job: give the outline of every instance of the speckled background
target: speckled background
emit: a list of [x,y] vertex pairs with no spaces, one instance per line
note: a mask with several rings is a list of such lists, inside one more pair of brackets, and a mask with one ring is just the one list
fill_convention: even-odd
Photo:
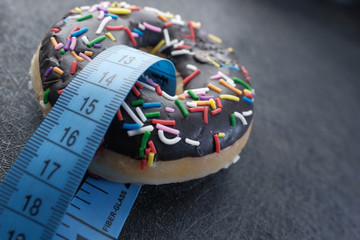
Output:
[[[207,1],[201,0],[185,1],[146,0],[146,5],[181,14],[184,18],[202,22],[203,27],[221,37],[225,45],[233,47],[251,74],[256,92],[256,109],[252,134],[239,162],[230,168],[205,178],[184,183],[161,186],[144,186],[141,191],[121,234],[122,239],[352,239],[360,239],[360,36],[360,17],[359,7],[340,6],[326,1],[239,0]],[[28,88],[29,77],[28,72],[32,55],[51,23],[57,22],[61,16],[74,6],[87,5],[96,1],[49,1],[1,0],[0,6],[0,174],[2,179],[20,151],[42,120],[42,115],[36,103],[33,91]],[[140,1],[132,1],[136,4],[145,5]]]

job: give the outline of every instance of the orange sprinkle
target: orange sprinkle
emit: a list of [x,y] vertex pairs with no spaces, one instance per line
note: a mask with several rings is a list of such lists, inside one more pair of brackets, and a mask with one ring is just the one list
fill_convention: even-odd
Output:
[[185,96],[178,96],[178,99],[185,100]]
[[211,83],[209,83],[208,86],[209,88],[219,93],[223,90],[217,87]]
[[53,70],[55,72],[59,74],[59,75],[63,75],[64,71],[58,67],[54,67]]
[[164,22],[168,21],[167,20],[167,18],[165,16],[160,13],[158,13],[157,17],[163,21]]
[[84,54],[90,57],[94,54],[93,53],[92,51],[85,51]]
[[220,78],[219,82],[226,87],[233,91],[239,95],[242,95],[242,91],[241,90],[234,87],[228,84],[225,80],[221,79]]
[[85,60],[83,58],[77,55],[75,51],[71,51],[71,55],[77,60],[81,62],[81,61]]
[[210,101],[191,101],[194,102],[198,105],[196,106],[199,106],[210,105]]
[[51,37],[50,39],[54,47],[58,45],[58,43],[55,37]]

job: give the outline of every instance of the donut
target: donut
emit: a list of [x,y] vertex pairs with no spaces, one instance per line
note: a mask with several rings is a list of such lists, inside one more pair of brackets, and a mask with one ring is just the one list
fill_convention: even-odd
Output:
[[[48,113],[69,82],[93,59],[102,51],[114,45],[124,44],[170,60],[175,66],[177,73],[177,82],[176,95],[172,96],[161,90],[168,84],[166,77],[152,73],[144,74],[139,78],[115,116],[100,146],[89,167],[89,171],[108,180],[141,184],[162,184],[185,181],[203,177],[227,167],[239,159],[239,154],[248,140],[252,126],[254,98],[255,92],[250,83],[251,78],[245,66],[241,65],[237,56],[232,48],[223,46],[221,38],[206,31],[200,22],[183,20],[180,15],[162,11],[155,8],[134,6],[124,2],[120,3],[102,2],[96,5],[77,7],[72,9],[56,23],[51,26],[39,46],[32,60],[30,71],[33,85],[39,105],[45,116]],[[142,122],[144,126],[137,125],[138,120]]]

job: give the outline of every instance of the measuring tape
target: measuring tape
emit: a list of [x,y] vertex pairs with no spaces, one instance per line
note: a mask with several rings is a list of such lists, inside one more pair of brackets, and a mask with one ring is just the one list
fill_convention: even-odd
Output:
[[[103,51],[84,68],[70,83],[62,93],[50,112],[29,140],[1,184],[0,193],[0,235],[2,239],[40,239],[49,240],[55,236],[61,239],[90,239],[84,235],[86,231],[93,233],[92,239],[107,239],[100,236],[115,240],[113,223],[121,222],[117,208],[125,207],[130,204],[129,212],[133,201],[126,202],[121,200],[128,195],[137,195],[140,186],[134,185],[124,185],[110,194],[118,185],[97,182],[88,178],[80,189],[77,196],[73,198],[84,175],[115,114],[136,81],[147,70],[169,79],[168,84],[161,88],[173,96],[176,86],[176,79],[174,65],[169,61],[123,45],[118,45]],[[70,226],[74,222],[82,223],[79,232],[71,236],[65,236],[66,226]],[[104,191],[111,195],[109,202],[93,204],[93,199],[100,200],[104,197]],[[88,211],[91,205],[104,207],[108,210],[100,210],[101,214]],[[83,220],[88,219],[96,221],[97,228]],[[103,217],[103,221],[94,220]],[[81,210],[80,216],[75,211]],[[60,223],[59,232],[55,235]],[[72,199],[74,203],[69,206]]]

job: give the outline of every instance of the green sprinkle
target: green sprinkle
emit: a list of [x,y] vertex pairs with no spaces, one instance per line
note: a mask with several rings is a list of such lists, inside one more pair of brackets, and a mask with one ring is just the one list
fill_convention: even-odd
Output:
[[90,14],[84,16],[76,19],[77,23],[78,22],[94,17],[93,16],[90,12]]
[[147,118],[160,117],[160,112],[158,111],[159,112],[154,112],[144,113],[145,117]]
[[175,101],[176,104],[179,108],[185,117],[187,117],[189,114],[185,107],[183,105],[177,98]]
[[50,92],[50,88],[47,88],[44,93],[43,96],[43,103],[46,104],[48,103],[48,96]]
[[103,35],[101,36],[100,36],[96,38],[87,44],[88,47],[92,47],[93,45],[98,43],[106,39],[106,37],[107,36]]
[[139,148],[139,158],[144,158],[144,154],[145,156],[144,152],[145,148]]
[[148,139],[151,133],[150,131],[145,131],[145,132],[142,138],[141,145],[140,149],[145,149],[147,144]]
[[63,54],[61,55],[65,54],[65,51],[63,47],[61,50],[60,48],[60,54]]
[[139,99],[139,100],[132,101],[131,104],[132,106],[136,106],[141,105],[144,103],[143,99]]
[[231,124],[232,126],[236,126],[236,121],[235,116],[232,112],[232,114],[230,114]]
[[251,86],[246,82],[243,80],[239,78],[235,77],[233,77],[233,80],[236,82],[241,84],[246,88],[250,90],[252,90]]
[[199,96],[195,94],[192,90],[188,90],[188,92],[187,92],[191,97],[192,98],[195,100],[199,100]]

